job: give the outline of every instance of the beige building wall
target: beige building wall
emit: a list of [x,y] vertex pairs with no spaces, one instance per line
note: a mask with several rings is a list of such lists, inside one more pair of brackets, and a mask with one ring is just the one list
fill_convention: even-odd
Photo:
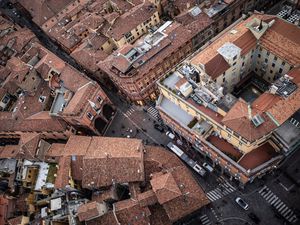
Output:
[[[161,94],[166,98],[173,102],[190,115],[198,119],[199,120],[204,120],[210,124],[212,125],[214,131],[220,134],[222,138],[226,140],[241,151],[243,153],[247,153],[265,143],[265,142],[269,137],[271,133],[270,134],[259,139],[252,143],[243,138],[236,133],[215,121],[187,102],[176,95],[171,91],[165,87],[163,85],[159,84],[159,89]],[[195,134],[199,136],[201,134]]]
[[[148,29],[156,25],[160,22],[158,11],[157,11],[147,20],[140,24],[135,28],[122,37],[120,40],[114,40],[115,44],[118,47],[116,48],[120,48],[127,43],[133,43],[140,37],[148,32]],[[127,34],[127,38],[126,36]]]
[[287,62],[276,56],[267,50],[261,47],[259,47],[257,51],[257,54],[255,63],[254,67],[254,71],[268,82],[272,82],[279,78],[280,76],[284,75],[291,69],[291,65],[287,63]]

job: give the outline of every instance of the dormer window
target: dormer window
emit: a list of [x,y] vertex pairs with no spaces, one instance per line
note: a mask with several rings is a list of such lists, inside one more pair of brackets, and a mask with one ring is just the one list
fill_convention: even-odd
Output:
[[87,113],[87,117],[91,120],[93,120],[94,116],[89,112]]
[[99,96],[97,96],[97,101],[101,103],[102,102],[102,98]]

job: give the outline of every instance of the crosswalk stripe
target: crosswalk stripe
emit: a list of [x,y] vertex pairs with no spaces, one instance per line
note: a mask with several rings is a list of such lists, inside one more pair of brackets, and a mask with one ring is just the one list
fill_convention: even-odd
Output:
[[268,191],[262,194],[262,197],[266,199],[267,195],[268,197],[271,192],[271,190]]
[[225,186],[223,187],[230,189],[228,190],[233,191],[236,189],[227,183],[225,183],[221,186]]
[[278,209],[278,212],[282,212],[280,211],[285,207],[287,206],[284,204]]
[[277,211],[284,203],[281,201],[280,200],[280,204],[276,207]]
[[298,221],[298,219],[296,215],[293,215],[292,219],[291,220],[292,223],[296,223],[294,222]]
[[282,202],[281,201],[279,198],[277,198],[273,205],[276,209],[277,209]]
[[268,201],[275,195],[271,192],[269,196],[267,198],[266,196],[266,201],[270,202]]
[[284,207],[280,210],[278,211],[282,214],[288,210],[288,208],[285,204]]
[[219,198],[221,198],[221,196],[215,191],[213,191],[212,194],[213,194]]
[[219,198],[215,198],[217,197],[211,194],[212,193],[207,193],[207,196],[210,201],[214,201],[218,199]]
[[203,217],[204,218],[208,216],[206,215],[201,215],[203,216],[199,217],[199,218],[201,221]]
[[270,200],[270,204],[273,205],[274,203],[278,198],[275,194],[274,197]]
[[259,192],[260,195],[267,187],[268,186],[264,186]]
[[287,209],[289,210],[284,213],[283,214],[284,218],[285,217],[293,210],[289,209]]
[[294,213],[291,209],[290,214],[289,212],[286,216],[286,219],[290,221],[294,215]]
[[223,192],[225,195],[226,193],[226,195],[231,193],[231,191],[227,189],[226,188]]
[[299,220],[298,219],[296,215],[294,214],[293,210],[288,207],[282,200],[265,185],[264,187],[259,190],[259,194],[271,205],[275,207],[278,212],[279,213],[288,221],[291,223],[294,223]]
[[209,219],[206,217],[201,220],[202,222],[203,223],[208,221]]

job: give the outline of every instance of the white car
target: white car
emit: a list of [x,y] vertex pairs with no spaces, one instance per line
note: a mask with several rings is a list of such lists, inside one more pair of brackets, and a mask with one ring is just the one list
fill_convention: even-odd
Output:
[[214,171],[212,170],[214,170],[212,166],[211,166],[207,163],[203,163],[203,165],[202,165],[207,171],[212,172]]
[[167,131],[166,134],[169,138],[173,140],[175,137],[175,135],[169,131]]
[[248,210],[249,209],[249,205],[242,199],[239,197],[238,196],[235,200],[238,205],[245,210]]

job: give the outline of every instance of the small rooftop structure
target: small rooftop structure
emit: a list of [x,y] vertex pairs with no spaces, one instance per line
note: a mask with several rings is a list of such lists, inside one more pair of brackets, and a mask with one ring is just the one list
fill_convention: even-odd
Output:
[[234,59],[234,57],[238,57],[241,53],[241,49],[232,43],[228,42],[227,42],[218,49],[217,52],[222,55],[225,59],[225,60],[229,61],[230,59],[230,61]]

